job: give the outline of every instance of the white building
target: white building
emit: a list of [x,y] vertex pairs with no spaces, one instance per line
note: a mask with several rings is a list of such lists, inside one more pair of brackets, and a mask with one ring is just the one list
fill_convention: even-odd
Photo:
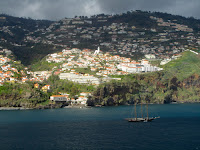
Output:
[[94,55],[98,55],[100,52],[100,48],[99,46],[97,50],[95,50]]
[[170,57],[169,59],[165,59],[160,62],[160,65],[164,65],[170,62],[171,61]]
[[50,100],[56,102],[65,102],[69,101],[69,99],[67,95],[52,95],[51,97],[50,95]]
[[75,82],[83,84],[91,84],[98,85],[100,84],[100,80],[97,78],[93,76],[87,75],[81,75],[73,73],[62,73],[59,75],[60,79],[65,79]]
[[84,96],[79,96],[77,100],[76,99],[77,103],[81,104],[86,105],[88,98]]
[[155,55],[151,54],[147,54],[146,53],[145,58],[150,59],[155,59],[156,58]]

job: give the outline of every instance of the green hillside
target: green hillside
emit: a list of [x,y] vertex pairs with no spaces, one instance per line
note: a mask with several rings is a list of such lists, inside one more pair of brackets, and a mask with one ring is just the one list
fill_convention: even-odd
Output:
[[109,83],[106,83],[98,87],[96,91],[92,94],[94,95],[93,100],[90,101],[91,104],[116,105],[124,104],[129,103],[144,103],[148,102],[153,103],[167,103],[176,102],[180,103],[187,102],[200,102],[200,58],[198,57],[200,56],[188,51],[183,53],[182,52],[182,57],[172,61],[164,66],[164,71],[142,74],[134,74],[127,76],[122,77],[122,81],[113,81]]
[[176,78],[180,81],[184,81],[183,80],[188,78],[193,75],[196,74],[200,75],[200,55],[197,55],[189,51],[185,51],[187,52],[183,52],[181,57],[176,60],[174,60],[168,63],[164,66],[165,73],[164,77],[167,78],[169,78],[173,76],[178,77]]

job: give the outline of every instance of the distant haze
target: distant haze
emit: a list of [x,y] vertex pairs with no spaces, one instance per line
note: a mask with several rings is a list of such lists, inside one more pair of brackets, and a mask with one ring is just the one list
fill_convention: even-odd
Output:
[[113,14],[126,12],[132,10],[154,11],[165,12],[172,14],[185,16],[188,17],[200,18],[200,0],[0,0],[0,13],[3,13],[19,17],[29,17],[35,19],[59,20],[66,17],[68,18],[76,16],[90,16],[95,14],[99,14],[103,13],[108,14]]

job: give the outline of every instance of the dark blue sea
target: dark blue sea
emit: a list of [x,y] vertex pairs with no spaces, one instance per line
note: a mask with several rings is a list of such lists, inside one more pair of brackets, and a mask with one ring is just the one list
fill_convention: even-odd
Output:
[[[105,107],[99,108],[74,108],[39,110],[29,110],[7,111],[0,111],[0,150],[69,150],[78,149],[94,150],[98,149],[113,150],[183,150],[200,150],[200,104],[172,104],[168,105],[149,105],[149,116],[159,116],[162,118],[146,123],[134,123],[128,122],[124,119],[132,116],[134,106]],[[138,114],[140,111],[140,106],[137,107]]]

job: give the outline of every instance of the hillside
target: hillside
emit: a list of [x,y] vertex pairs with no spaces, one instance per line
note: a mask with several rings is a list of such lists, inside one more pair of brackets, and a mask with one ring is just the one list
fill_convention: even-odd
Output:
[[181,58],[178,59],[170,62],[165,65],[164,67],[165,73],[165,77],[168,78],[173,76],[177,77],[178,81],[182,81],[186,79],[195,74],[198,75],[200,75],[200,55],[197,55],[191,52],[188,51],[183,53],[182,54]]
[[[49,105],[49,97],[53,95],[59,95],[62,93],[68,94],[71,99],[77,98],[81,92],[89,92],[88,105],[94,105],[98,104],[103,105],[118,105],[138,103],[167,103],[176,102],[180,103],[187,102],[200,102],[200,73],[199,69],[200,59],[198,55],[190,51],[181,52],[181,56],[165,65],[163,71],[149,70],[155,72],[141,71],[134,74],[126,74],[129,73],[115,69],[117,62],[126,62],[131,59],[118,56],[113,56],[106,53],[98,55],[94,55],[94,53],[87,50],[81,52],[81,51],[77,49],[71,50],[67,50],[49,55],[32,67],[32,69],[40,68],[41,70],[45,69],[49,71],[41,71],[33,72],[24,67],[19,61],[14,61],[6,57],[1,57],[1,60],[7,61],[5,65],[1,65],[2,70],[0,73],[1,77],[0,96],[0,107],[10,107],[12,106],[17,107],[40,108],[62,107],[64,105],[55,105],[51,103]],[[103,69],[93,70],[88,66],[83,67],[84,63],[93,64],[89,62],[94,62]],[[149,65],[140,65],[139,68],[146,67],[154,69]],[[51,88],[45,92],[44,88],[48,85]],[[69,60],[69,64],[63,59],[62,55]],[[104,77],[106,72],[110,77]],[[63,62],[53,62],[59,60],[63,60]],[[103,64],[111,67],[102,67]],[[110,69],[110,71],[104,70],[105,68]],[[73,56],[74,60],[69,56]],[[118,63],[118,67],[120,67],[120,63]],[[88,59],[83,59],[85,57]]]
[[52,22],[53,21],[41,20],[37,20],[22,18],[14,17],[6,15],[0,15],[0,33],[1,43],[10,43],[14,46],[18,46],[26,44],[25,43],[24,39],[25,37],[26,36],[32,32],[38,32],[43,29],[47,28]]
[[88,101],[90,105],[96,104],[109,105],[116,105],[131,103],[147,103],[145,102],[154,103],[167,103],[176,102],[180,103],[185,102],[200,102],[200,73],[199,68],[200,60],[199,56],[191,52],[183,52],[182,57],[169,63],[169,64],[165,65],[165,70],[161,72],[157,72],[145,74],[138,74],[126,76],[122,77],[122,81],[106,83],[98,87],[94,94],[93,100]]
[[81,16],[73,18],[66,18],[56,22],[44,20],[36,20],[23,18],[19,18],[6,15],[0,15],[0,47],[12,50],[19,60],[21,60],[23,64],[28,65],[32,64],[43,58],[47,54],[55,52],[65,48],[78,48],[82,49],[85,48],[96,49],[99,45],[103,51],[108,51],[113,54],[117,54],[136,59],[140,59],[146,54],[154,54],[157,59],[163,59],[167,57],[170,57],[174,54],[179,53],[189,48],[199,49],[200,39],[199,31],[200,29],[200,20],[192,18],[187,18],[180,16],[157,12],[149,12],[136,10],[138,11],[130,11],[122,14],[110,15],[101,14],[92,16],[91,17]]
[[30,34],[34,32],[34,33],[39,35],[41,34],[40,32],[46,29],[49,25],[53,23],[52,21],[44,20],[35,20],[28,18],[20,18],[2,14],[1,16],[0,14],[0,49],[10,49],[17,58],[19,60],[21,60],[23,64],[27,65],[34,61],[39,60],[45,56],[53,51],[55,51],[54,46],[40,42],[27,42],[25,38]]

